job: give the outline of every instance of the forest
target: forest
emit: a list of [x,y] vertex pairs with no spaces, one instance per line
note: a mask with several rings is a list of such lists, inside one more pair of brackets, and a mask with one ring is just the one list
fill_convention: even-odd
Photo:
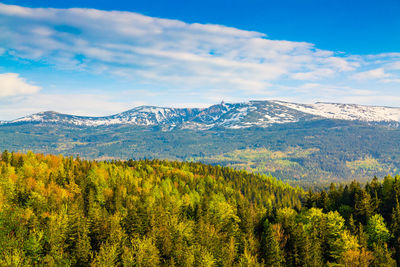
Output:
[[312,187],[329,186],[330,182],[350,182],[354,179],[365,182],[375,176],[382,177],[390,173],[397,173],[400,168],[400,128],[393,128],[353,121],[329,120],[316,120],[312,121],[272,125],[266,128],[253,127],[240,129],[229,129],[215,128],[203,131],[184,129],[162,129],[158,126],[150,127],[140,127],[128,125],[85,127],[57,124],[31,124],[0,125],[0,151],[7,149],[24,153],[31,151],[47,154],[63,154],[64,156],[79,155],[83,158],[93,160],[161,159],[202,162],[207,164],[218,165],[267,174],[301,187]]
[[0,266],[282,266],[396,266],[396,261],[400,263],[400,177],[388,176],[381,180],[374,178],[367,183],[332,184],[328,190],[314,192],[291,186],[270,176],[199,163],[159,160],[95,161],[83,160],[78,157],[37,154],[30,152],[24,154],[5,151],[1,154],[0,169]]

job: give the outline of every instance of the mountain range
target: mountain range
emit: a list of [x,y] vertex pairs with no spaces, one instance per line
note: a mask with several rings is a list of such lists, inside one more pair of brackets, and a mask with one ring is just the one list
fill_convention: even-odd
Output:
[[400,170],[400,108],[331,103],[301,104],[275,101],[252,101],[241,103],[221,103],[205,108],[174,108],[147,106],[137,107],[115,115],[99,117],[89,117],[63,114],[51,111],[38,113],[17,119],[0,123],[0,150],[23,152],[31,151],[48,154],[78,155],[82,158],[100,160],[153,158],[186,161],[198,161],[211,164],[227,166],[250,171],[269,174],[293,184],[304,185],[325,184],[333,181],[368,180],[375,175],[381,177],[390,174],[397,174]]
[[143,126],[161,126],[168,129],[176,128],[185,129],[203,130],[218,127],[233,129],[247,128],[252,127],[268,127],[274,124],[294,123],[304,121],[310,121],[322,119],[333,119],[340,120],[361,121],[371,123],[381,123],[399,127],[400,119],[400,108],[349,104],[327,103],[304,104],[292,103],[281,101],[250,101],[241,103],[222,103],[211,106],[207,108],[177,108],[146,106],[140,106],[124,112],[109,116],[97,117],[92,117],[63,114],[52,111],[41,112],[14,120],[10,121],[3,121],[2,124],[41,123],[54,123],[84,126],[130,125]]

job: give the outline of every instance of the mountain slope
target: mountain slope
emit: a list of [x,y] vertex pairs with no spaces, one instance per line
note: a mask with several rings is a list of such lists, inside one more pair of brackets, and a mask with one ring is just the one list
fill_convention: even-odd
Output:
[[400,145],[399,108],[371,107],[367,106],[321,103],[309,105],[290,103],[279,101],[252,101],[245,103],[223,103],[200,109],[177,108],[139,107],[115,115],[102,117],[88,117],[69,115],[52,112],[44,112],[0,124],[0,150],[18,151],[22,152],[31,151],[48,154],[78,155],[83,158],[100,160],[158,158],[177,160],[188,160],[221,165],[257,172],[271,174],[280,179],[299,185],[358,179],[364,179],[375,176],[382,176],[400,171]]
[[25,152],[30,150],[39,153],[50,154],[78,155],[82,158],[97,160],[159,158],[165,159],[198,161],[257,172],[269,174],[291,183],[300,185],[357,179],[361,180],[375,176],[383,176],[389,173],[394,174],[400,172],[400,128],[372,125],[356,121],[317,119],[316,120],[279,124],[274,124],[267,128],[253,127],[236,129],[216,128],[202,130],[182,129],[176,128],[163,132],[159,126],[139,126],[128,124],[121,125],[85,126],[75,126],[60,124],[8,124],[0,126],[0,151],[4,150]]
[[184,109],[164,108],[148,106],[142,106],[115,115],[100,117],[92,117],[71,115],[59,113],[51,111],[42,112],[21,118],[8,122],[3,122],[3,124],[28,123],[54,123],[69,124],[81,126],[97,126],[104,125],[125,124],[129,124],[145,126],[152,125],[157,125],[182,123],[187,118],[199,113],[200,109]]
[[324,103],[308,104],[301,104],[278,101],[250,101],[242,103],[223,103],[211,106],[207,108],[176,108],[145,106],[141,106],[115,115],[100,117],[89,117],[63,114],[51,111],[38,113],[15,120],[1,123],[5,124],[38,123],[54,123],[84,126],[123,125],[176,127],[186,129],[202,130],[217,127],[229,128],[233,129],[253,127],[268,127],[274,124],[280,124],[315,120],[323,118],[345,120],[354,120],[377,123],[383,123],[398,126],[400,121],[400,108],[368,106],[349,104]]
[[[346,187],[331,185],[329,191],[305,193],[302,189],[293,187],[270,176],[255,174],[223,167],[206,165],[201,163],[153,160],[97,162],[62,156],[36,154],[29,152],[25,154],[4,152],[0,154],[1,181],[0,244],[1,249],[0,266],[33,266],[243,266],[288,266],[397,266],[391,251],[400,252],[394,241],[399,239],[399,197],[400,177],[385,177],[382,182],[376,178],[364,186],[356,182]],[[361,204],[364,209],[373,210],[374,215],[359,212]],[[359,230],[366,229],[361,240]]]

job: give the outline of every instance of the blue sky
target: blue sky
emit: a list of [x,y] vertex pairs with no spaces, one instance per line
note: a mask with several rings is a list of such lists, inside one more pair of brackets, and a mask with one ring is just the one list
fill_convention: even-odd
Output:
[[253,99],[277,99],[307,103],[317,101],[324,101],[399,106],[400,94],[400,1],[327,1],[323,0],[285,1],[207,1],[24,1],[17,1],[3,1],[0,5],[0,113],[0,119],[9,119],[44,110],[50,110],[83,115],[107,115],[145,104],[165,106],[206,106],[223,100],[237,102]]

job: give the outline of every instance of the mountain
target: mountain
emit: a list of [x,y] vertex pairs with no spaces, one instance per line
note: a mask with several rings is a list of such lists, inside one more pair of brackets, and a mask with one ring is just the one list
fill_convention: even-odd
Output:
[[131,159],[160,159],[198,161],[209,164],[227,166],[259,173],[269,174],[296,185],[313,185],[357,179],[365,180],[375,176],[400,173],[400,108],[381,107],[331,103],[299,104],[280,101],[252,101],[244,103],[222,103],[205,108],[166,108],[150,106],[138,107],[115,115],[100,117],[89,117],[70,115],[53,112],[43,112],[0,124],[0,151],[5,150],[23,152],[31,151],[48,154],[78,155],[82,158],[100,160]]
[[89,117],[63,114],[51,111],[42,112],[14,120],[1,123],[6,124],[39,123],[44,124],[52,123],[82,126],[132,125],[141,126],[159,126],[166,127],[170,129],[175,127],[185,129],[203,130],[218,127],[236,129],[254,127],[268,127],[274,124],[281,124],[322,119],[334,119],[339,120],[362,121],[370,123],[381,123],[394,126],[398,126],[400,121],[400,108],[369,106],[350,104],[324,103],[306,104],[302,104],[279,101],[251,101],[242,103],[224,103],[213,105],[207,108],[175,108],[148,106],[141,106],[115,115],[100,117]]

